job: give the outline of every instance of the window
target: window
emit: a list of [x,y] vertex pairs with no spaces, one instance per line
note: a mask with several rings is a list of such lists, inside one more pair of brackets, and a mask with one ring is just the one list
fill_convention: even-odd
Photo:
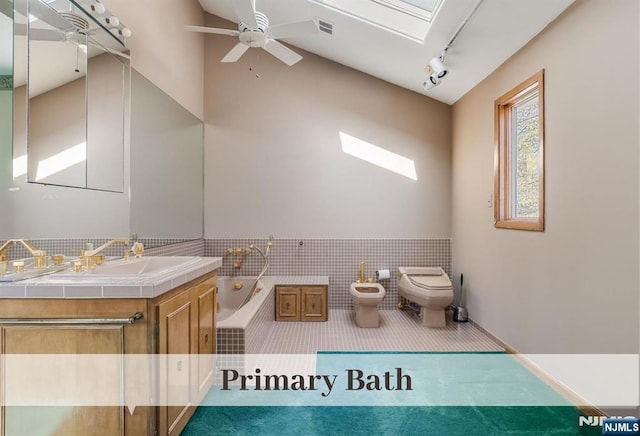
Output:
[[495,203],[494,208],[496,228],[544,231],[544,116],[543,79],[544,71],[541,71],[495,101],[495,140],[496,144],[495,165]]

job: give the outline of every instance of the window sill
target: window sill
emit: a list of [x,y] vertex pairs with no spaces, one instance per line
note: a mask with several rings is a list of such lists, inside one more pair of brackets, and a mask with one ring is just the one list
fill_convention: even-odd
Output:
[[544,222],[537,220],[501,220],[493,222],[495,228],[505,229],[522,230],[542,232],[544,231]]

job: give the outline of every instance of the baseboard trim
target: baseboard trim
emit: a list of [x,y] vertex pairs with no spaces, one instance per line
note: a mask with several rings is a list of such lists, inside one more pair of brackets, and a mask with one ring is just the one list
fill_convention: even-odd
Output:
[[583,398],[528,359],[517,350],[505,343],[479,324],[471,319],[469,319],[469,322],[488,336],[499,345],[504,348],[507,353],[513,355],[519,362],[540,379],[549,386],[566,400],[573,405],[587,416],[609,416],[596,406],[591,405]]

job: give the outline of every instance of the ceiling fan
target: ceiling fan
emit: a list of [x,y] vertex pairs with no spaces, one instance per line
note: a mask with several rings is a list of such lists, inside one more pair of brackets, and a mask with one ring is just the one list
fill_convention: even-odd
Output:
[[221,61],[226,63],[235,62],[251,47],[261,47],[281,61],[290,66],[298,62],[303,57],[275,40],[282,38],[301,36],[319,32],[318,24],[314,20],[310,20],[277,25],[270,26],[266,15],[255,10],[254,0],[236,0],[232,2],[239,21],[238,30],[206,27],[200,26],[186,26],[186,30],[197,32],[210,33],[231,36],[237,36],[240,40]]

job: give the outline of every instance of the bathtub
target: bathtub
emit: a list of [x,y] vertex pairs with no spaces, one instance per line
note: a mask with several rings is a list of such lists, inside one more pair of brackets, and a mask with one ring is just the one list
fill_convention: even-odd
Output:
[[[261,278],[258,282],[259,291],[244,306],[240,307],[247,296],[250,293],[256,277],[218,277],[217,284],[218,289],[217,300],[219,307],[216,320],[217,334],[217,341],[216,348],[218,354],[243,354],[258,353],[274,321],[275,307],[275,299],[273,293],[274,285],[273,280],[268,277]],[[242,284],[242,289],[234,290],[234,285],[238,283]]]

